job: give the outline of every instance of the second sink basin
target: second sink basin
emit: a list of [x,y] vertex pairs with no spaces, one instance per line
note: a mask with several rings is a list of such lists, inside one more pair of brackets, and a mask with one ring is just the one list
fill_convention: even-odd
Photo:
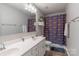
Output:
[[20,49],[16,48],[12,48],[10,49],[6,49],[1,52],[0,51],[0,56],[14,56],[15,53],[16,55],[16,52]]

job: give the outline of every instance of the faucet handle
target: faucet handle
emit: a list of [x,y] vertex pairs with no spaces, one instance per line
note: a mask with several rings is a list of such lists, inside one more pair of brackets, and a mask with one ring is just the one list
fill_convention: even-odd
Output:
[[36,39],[33,35],[32,38],[33,40],[37,40]]
[[31,37],[34,38],[34,36]]
[[36,37],[38,36],[37,34]]

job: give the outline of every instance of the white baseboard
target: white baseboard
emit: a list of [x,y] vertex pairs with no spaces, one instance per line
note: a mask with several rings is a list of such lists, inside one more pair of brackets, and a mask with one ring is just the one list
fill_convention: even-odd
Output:
[[70,54],[67,48],[65,46],[65,50],[68,56],[70,56]]

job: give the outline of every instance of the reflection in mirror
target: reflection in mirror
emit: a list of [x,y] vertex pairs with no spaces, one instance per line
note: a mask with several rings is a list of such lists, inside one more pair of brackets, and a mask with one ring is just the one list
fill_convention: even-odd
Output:
[[28,19],[28,32],[32,32],[36,30],[35,25],[34,27],[35,20],[35,16],[33,17]]
[[[23,33],[27,32],[25,33],[30,32],[31,32],[35,31],[35,27],[34,24],[36,17],[35,16],[35,12],[36,10],[33,12],[34,9],[31,4],[17,3],[0,3],[0,36],[11,35],[12,34]],[[26,7],[26,5],[27,5],[27,6]],[[30,7],[29,8],[29,6],[30,6]],[[31,9],[31,7],[32,7],[32,8]]]

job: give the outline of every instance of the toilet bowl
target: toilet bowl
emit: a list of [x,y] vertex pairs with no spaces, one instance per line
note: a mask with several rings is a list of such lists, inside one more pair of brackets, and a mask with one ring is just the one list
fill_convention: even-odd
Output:
[[46,41],[46,45],[51,46],[52,42],[48,41]]
[[46,43],[46,50],[49,51],[51,46],[52,42],[48,41],[44,42]]

